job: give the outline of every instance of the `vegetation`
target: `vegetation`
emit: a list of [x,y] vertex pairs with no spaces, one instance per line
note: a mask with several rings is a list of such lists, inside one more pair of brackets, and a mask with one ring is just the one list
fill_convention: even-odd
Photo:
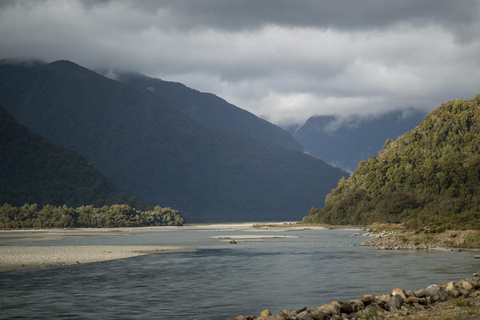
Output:
[[139,211],[127,205],[119,205],[105,206],[97,208],[90,205],[72,208],[65,205],[57,207],[50,205],[46,205],[41,207],[36,204],[26,204],[20,207],[14,207],[6,202],[0,209],[0,228],[4,229],[37,228],[67,228],[82,227],[99,228],[122,227],[159,226],[174,226],[183,225],[184,221],[183,217],[177,211],[170,208],[164,208],[157,206],[152,210],[148,211]]
[[480,229],[480,94],[472,100],[456,100],[443,104],[427,116],[419,126],[394,141],[388,139],[378,157],[373,156],[366,161],[361,161],[356,171],[347,179],[341,179],[337,187],[326,197],[324,209],[312,208],[309,215],[303,219],[308,223],[351,224],[366,225],[374,222],[389,223],[404,223],[409,230],[421,229],[425,226],[437,232],[449,229]]
[[74,152],[51,143],[47,141],[40,136],[31,132],[25,127],[21,125],[0,106],[0,203],[9,203],[13,205],[20,206],[26,203],[36,203],[41,206],[46,204],[57,205],[80,206],[84,204],[93,204],[97,206],[120,204],[127,204],[142,209],[152,209],[154,206],[122,191],[106,178],[95,168],[88,164],[87,160]]

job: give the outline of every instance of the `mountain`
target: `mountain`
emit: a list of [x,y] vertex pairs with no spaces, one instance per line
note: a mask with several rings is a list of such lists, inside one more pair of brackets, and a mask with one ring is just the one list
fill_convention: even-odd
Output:
[[456,100],[443,104],[432,112],[415,128],[393,141],[388,139],[379,157],[373,156],[366,161],[360,162],[357,170],[347,180],[341,179],[337,187],[327,196],[324,208],[320,210],[313,208],[304,221],[337,224],[369,224],[375,222],[402,222],[412,229],[418,229],[428,225],[432,230],[453,229],[480,229],[480,94],[472,100]]
[[184,113],[168,105],[158,96],[145,89],[109,79],[69,61],[57,61],[14,76],[0,86],[0,103],[21,123],[52,142],[78,152],[112,181],[125,190],[135,194],[155,204],[176,209],[189,221],[239,221],[292,220],[301,219],[302,213],[313,205],[320,206],[322,199],[346,173],[308,155],[258,139],[237,130],[206,126],[192,119]]
[[359,162],[367,159],[372,155],[377,155],[387,138],[391,139],[395,139],[402,134],[412,129],[420,123],[426,114],[422,112],[413,110],[395,111],[373,118],[368,118],[356,116],[343,120],[335,116],[315,116],[308,119],[304,125],[297,129],[292,131],[294,138],[302,144],[307,152],[315,157],[323,160],[332,165],[343,169],[349,172],[354,172]]
[[66,205],[74,207],[93,204],[98,207],[105,205],[126,204],[139,208],[154,207],[150,204],[140,201],[137,197],[127,194],[110,182],[95,168],[87,163],[86,159],[68,149],[57,146],[47,141],[40,136],[31,132],[25,127],[21,125],[10,115],[0,106],[0,204],[7,203],[17,206],[21,206],[27,203],[42,205]]
[[213,94],[201,92],[190,88],[180,83],[167,81],[149,77],[139,73],[129,72],[116,72],[103,70],[98,72],[113,79],[147,89],[159,96],[169,105],[177,108],[204,125],[218,127],[234,129],[241,131],[258,138],[275,143],[294,150],[303,151],[303,146],[293,138],[289,132],[258,117],[251,113],[236,106]]

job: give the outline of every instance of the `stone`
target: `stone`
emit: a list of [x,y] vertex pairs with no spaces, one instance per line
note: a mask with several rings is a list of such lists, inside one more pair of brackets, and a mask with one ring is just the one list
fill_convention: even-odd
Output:
[[406,294],[404,290],[402,289],[396,288],[392,290],[391,295],[394,296],[394,295],[398,295],[403,299],[407,298],[406,297]]
[[346,302],[343,302],[335,300],[331,303],[337,305],[340,309],[340,313],[342,313],[349,314],[353,312],[353,308],[352,305]]
[[388,302],[388,301],[391,296],[390,294],[385,294],[381,295],[374,297],[379,301]]
[[323,312],[318,310],[313,310],[315,311],[311,311],[310,314],[314,320],[325,320],[329,318],[326,313]]
[[340,308],[338,305],[332,304],[327,304],[318,308],[319,311],[322,311],[331,316],[334,315],[340,315]]
[[426,293],[430,296],[434,296],[437,295],[440,290],[440,288],[439,286],[435,284],[432,284],[425,288]]
[[302,313],[303,311],[307,310],[307,307],[305,306],[303,307],[302,307],[298,309],[295,310],[295,313],[298,314]]
[[272,315],[271,311],[268,309],[266,309],[262,311],[260,315],[261,317],[265,318]]
[[428,296],[427,295],[427,293],[425,289],[419,289],[421,290],[414,291],[415,296],[420,298]]
[[403,302],[409,304],[416,304],[414,303],[421,304],[425,304],[425,299],[423,298],[419,298],[411,296],[407,297],[408,298],[403,299]]
[[359,299],[354,299],[347,302],[352,305],[353,311],[354,312],[356,312],[360,310],[363,310],[365,307],[364,303]]
[[364,304],[366,306],[370,304],[374,301],[374,297],[371,295],[361,295],[363,296],[359,296],[358,299],[362,301]]
[[413,292],[415,291],[410,290],[406,290],[405,293],[407,297],[416,297],[415,293]]
[[403,302],[403,298],[399,295],[394,295],[390,297],[387,303],[388,306],[390,310],[400,309],[400,306],[401,308]]
[[465,280],[461,280],[459,283],[463,288],[464,289],[468,291],[471,291],[473,289],[473,285],[469,282]]
[[297,319],[300,320],[316,320],[306,311],[304,311],[302,312],[297,315]]
[[447,292],[448,293],[449,293],[454,290],[456,290],[456,287],[454,282],[452,281],[453,282],[449,282],[446,287],[445,289]]
[[448,299],[448,295],[446,291],[442,290],[440,290],[437,295],[438,295],[440,301],[446,301]]

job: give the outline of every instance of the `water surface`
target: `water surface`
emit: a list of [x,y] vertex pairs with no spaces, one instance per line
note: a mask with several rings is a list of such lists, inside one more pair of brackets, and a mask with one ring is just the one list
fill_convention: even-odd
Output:
[[[348,300],[363,294],[377,294],[389,292],[392,288],[419,289],[433,283],[441,283],[468,277],[479,269],[478,262],[472,258],[472,254],[446,251],[382,251],[357,245],[366,239],[355,235],[358,231],[319,230],[278,232],[211,230],[154,231],[124,236],[101,236],[81,237],[52,242],[37,242],[30,245],[178,245],[199,249],[195,252],[159,254],[106,262],[0,273],[0,319],[165,319],[174,320],[197,319],[208,320],[227,319],[240,314],[259,314],[261,310],[268,308],[274,312],[306,306],[319,306],[335,299]],[[298,236],[294,238],[266,239],[260,242],[242,242],[232,245],[211,237],[234,235],[259,235],[257,234]]]

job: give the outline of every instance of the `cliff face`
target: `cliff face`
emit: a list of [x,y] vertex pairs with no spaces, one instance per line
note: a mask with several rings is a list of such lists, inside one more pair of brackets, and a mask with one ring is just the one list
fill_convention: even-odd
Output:
[[378,222],[406,223],[407,227],[417,229],[426,225],[440,229],[480,229],[480,223],[480,148],[480,95],[477,95],[473,100],[456,100],[443,104],[428,115],[419,126],[395,140],[387,140],[379,157],[373,156],[366,161],[361,161],[356,171],[347,179],[340,180],[337,187],[326,197],[325,206],[321,211],[314,207],[304,221],[309,222],[337,224],[367,224]]

